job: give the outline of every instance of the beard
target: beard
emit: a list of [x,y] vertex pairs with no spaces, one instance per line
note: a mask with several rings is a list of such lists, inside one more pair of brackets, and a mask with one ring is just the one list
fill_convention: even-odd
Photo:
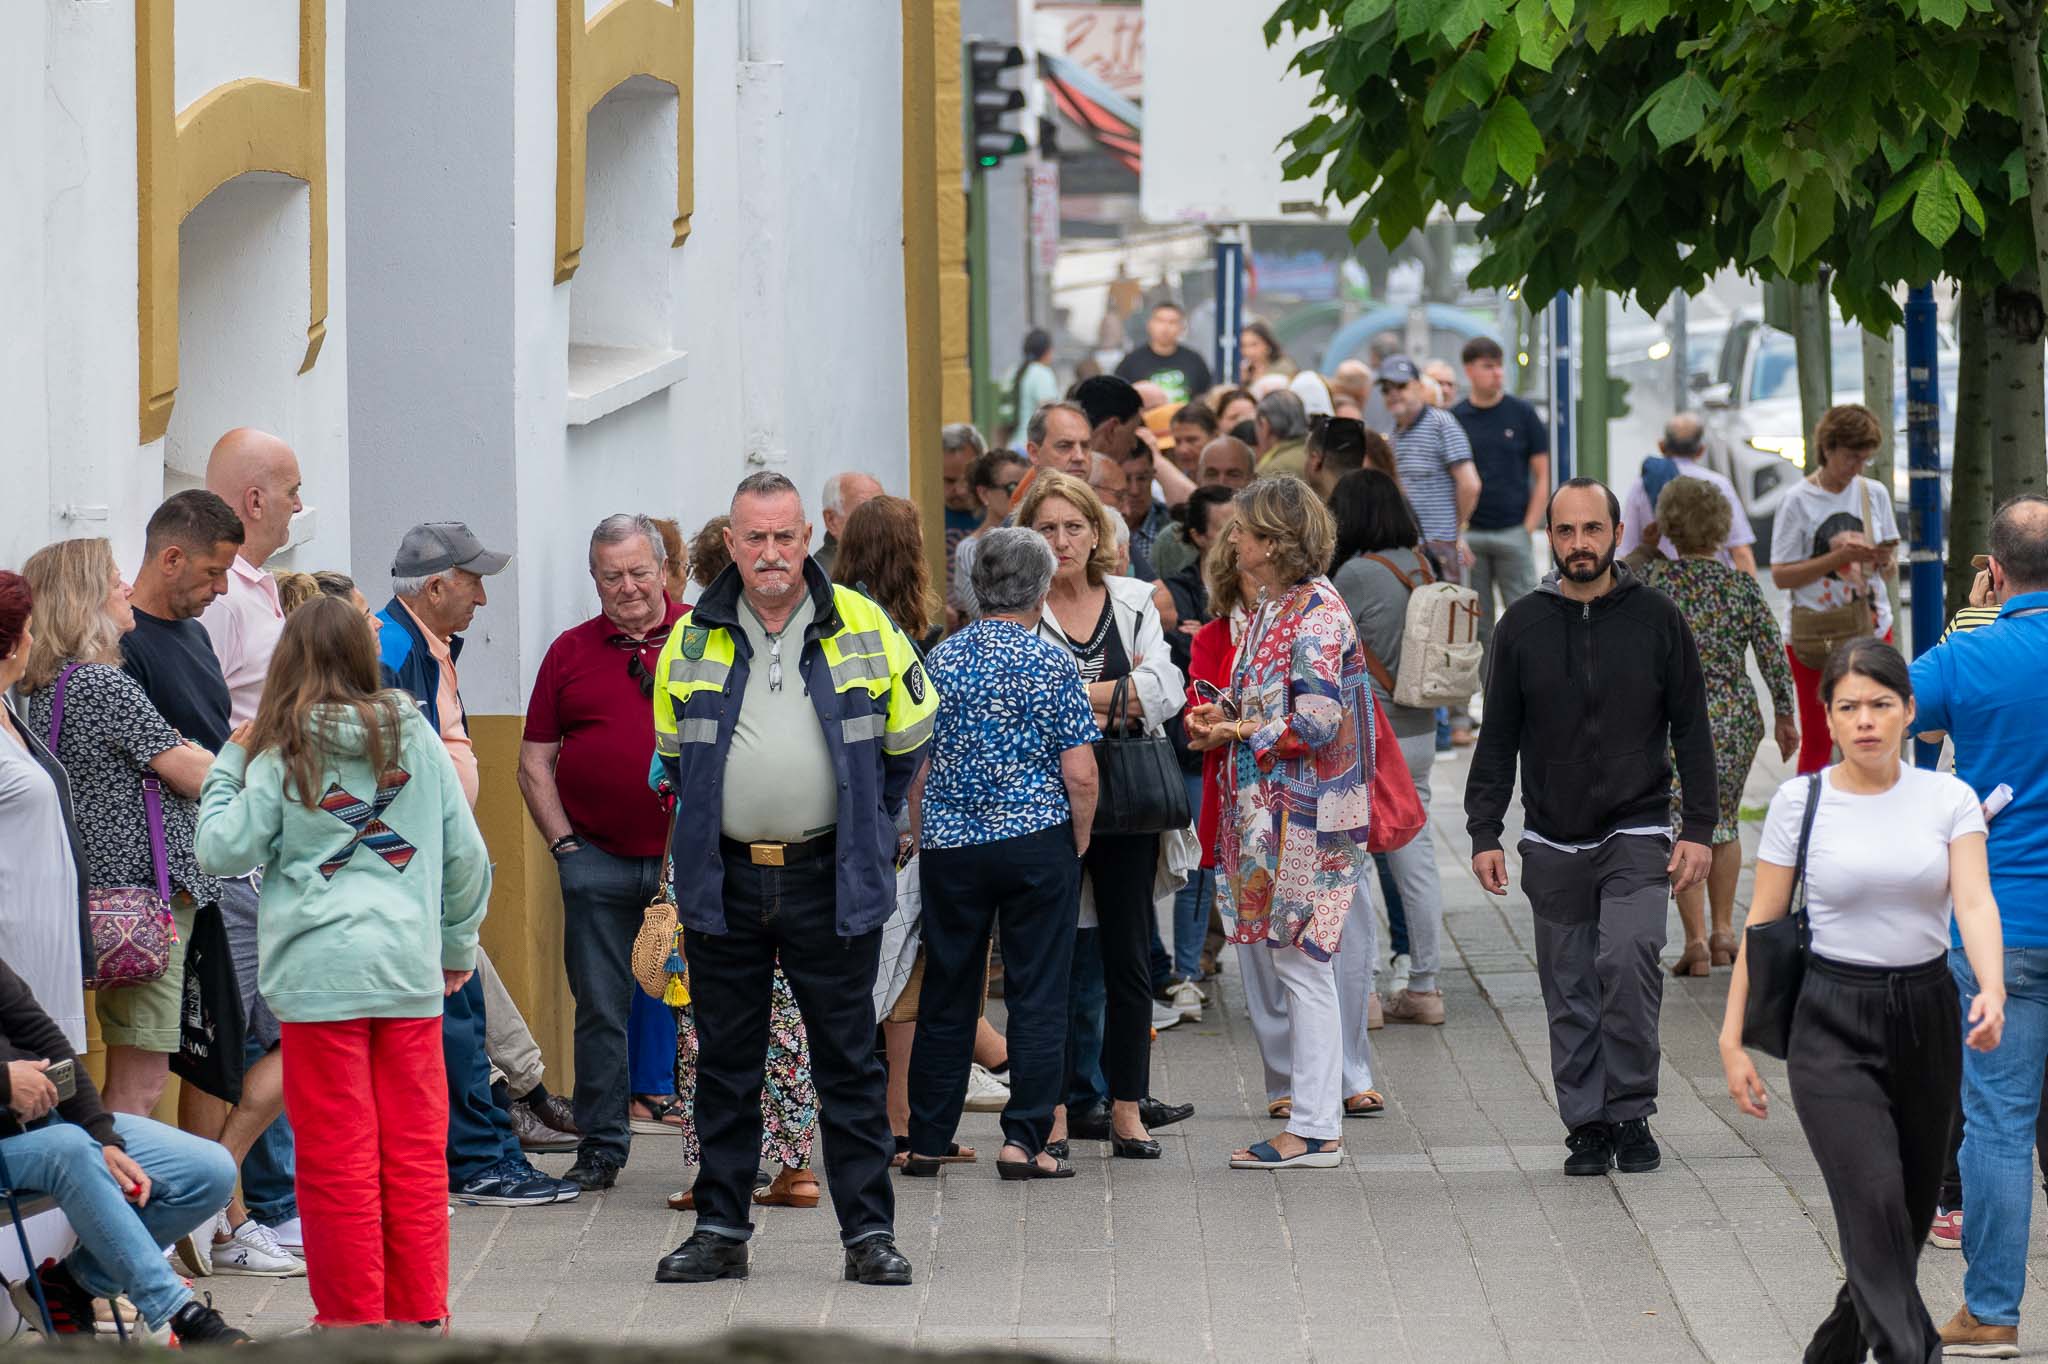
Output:
[[1611,545],[1604,555],[1597,556],[1581,551],[1567,559],[1559,556],[1553,548],[1553,560],[1562,576],[1576,583],[1591,583],[1599,580],[1610,570],[1616,557],[1615,547]]

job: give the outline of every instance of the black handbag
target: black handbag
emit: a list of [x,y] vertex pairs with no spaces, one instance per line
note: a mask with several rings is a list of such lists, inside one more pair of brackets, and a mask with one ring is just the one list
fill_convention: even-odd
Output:
[[1742,1018],[1742,1044],[1781,1060],[1787,1057],[1793,1020],[1811,944],[1805,893],[1809,845],[1820,798],[1822,772],[1810,775],[1797,853],[1795,877],[1787,916],[1746,928],[1747,995]]
[[1108,711],[1113,718],[1102,739],[1094,745],[1098,776],[1099,795],[1092,831],[1098,836],[1161,834],[1189,827],[1193,820],[1184,777],[1173,744],[1164,734],[1120,733],[1130,681],[1129,675],[1116,681]]
[[228,1104],[240,1103],[245,1065],[246,1027],[241,991],[219,906],[210,904],[198,908],[186,952],[180,1019],[180,1050],[170,1058],[170,1071],[202,1091]]

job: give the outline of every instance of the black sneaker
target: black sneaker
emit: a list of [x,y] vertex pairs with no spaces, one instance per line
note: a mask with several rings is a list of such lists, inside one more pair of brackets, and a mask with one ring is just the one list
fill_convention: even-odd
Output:
[[591,1192],[611,1188],[615,1185],[620,1165],[601,1154],[580,1154],[566,1174],[565,1179],[582,1191]]
[[1615,1125],[1613,1140],[1616,1168],[1619,1172],[1632,1174],[1652,1172],[1658,1169],[1661,1163],[1661,1152],[1648,1127],[1646,1117],[1621,1122]]
[[1614,1133],[1609,1124],[1597,1120],[1580,1125],[1569,1134],[1566,1144],[1570,1153],[1563,1168],[1567,1174],[1589,1176],[1605,1174],[1614,1162]]
[[[95,1313],[92,1295],[76,1282],[59,1261],[45,1261],[36,1273],[57,1336],[79,1335],[90,1336],[95,1333]],[[26,1328],[39,1336],[44,1329],[31,1284],[25,1279],[9,1285],[9,1296]]]
[[184,1305],[173,1316],[169,1324],[180,1349],[198,1346],[227,1346],[250,1343],[251,1336],[229,1325],[218,1311],[214,1309],[209,1294],[204,1300],[196,1299]]
[[490,1167],[476,1177],[456,1187],[453,1192],[456,1201],[473,1206],[538,1206],[576,1199],[582,1191],[577,1185],[544,1175],[525,1162],[506,1159]]

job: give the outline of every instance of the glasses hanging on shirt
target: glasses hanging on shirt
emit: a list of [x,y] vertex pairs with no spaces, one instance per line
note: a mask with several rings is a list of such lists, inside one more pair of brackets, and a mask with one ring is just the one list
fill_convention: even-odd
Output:
[[770,663],[768,677],[771,692],[781,692],[783,680],[780,652],[782,637],[779,633],[769,637],[769,647]]
[[627,674],[636,684],[644,697],[651,699],[656,681],[643,656],[646,650],[653,650],[657,659],[669,636],[670,627],[664,626],[640,640],[623,633],[615,633],[607,637],[607,645],[629,652],[626,668]]

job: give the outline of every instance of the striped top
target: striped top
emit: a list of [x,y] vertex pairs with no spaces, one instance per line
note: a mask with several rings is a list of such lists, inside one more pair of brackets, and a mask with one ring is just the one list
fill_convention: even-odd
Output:
[[1412,426],[1394,431],[1393,440],[1397,468],[1405,491],[1417,517],[1425,541],[1454,541],[1460,532],[1452,467],[1474,458],[1466,434],[1455,418],[1443,409],[1427,406]]
[[1946,643],[1951,636],[1960,632],[1968,632],[1989,624],[1998,619],[2002,608],[1996,604],[1982,606],[1966,606],[1958,610],[1945,629],[1937,644]]

